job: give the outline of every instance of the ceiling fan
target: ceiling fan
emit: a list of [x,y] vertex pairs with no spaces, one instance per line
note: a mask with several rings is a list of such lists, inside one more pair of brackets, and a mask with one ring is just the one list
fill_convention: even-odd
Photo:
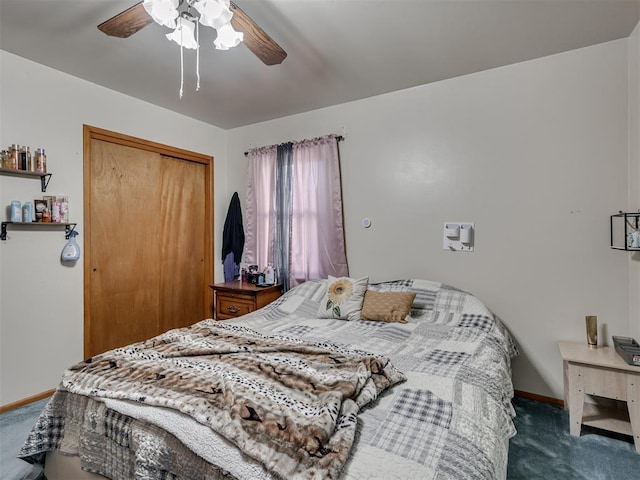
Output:
[[[231,24],[236,30],[243,33],[243,43],[266,65],[281,64],[288,54],[243,11],[233,2],[230,2],[229,7],[233,13]],[[98,25],[98,29],[107,35],[123,38],[129,37],[154,21],[145,9],[142,1]],[[190,5],[190,0],[184,0]]]

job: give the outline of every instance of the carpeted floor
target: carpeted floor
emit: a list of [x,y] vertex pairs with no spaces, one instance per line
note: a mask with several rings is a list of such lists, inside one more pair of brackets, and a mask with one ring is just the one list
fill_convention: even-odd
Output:
[[0,414],[0,479],[5,480],[20,480],[31,471],[31,466],[22,460],[15,458],[24,441],[27,437],[39,414],[44,408],[49,399],[47,398],[8,412]]
[[[584,426],[581,437],[570,437],[568,414],[560,407],[517,397],[513,401],[517,414],[515,421],[518,433],[510,442],[508,473],[507,480],[630,480],[640,479],[640,453],[635,452],[632,437],[610,433]],[[42,400],[0,415],[0,480],[22,480],[31,470],[30,466],[15,456],[47,400]]]
[[583,426],[580,437],[574,437],[569,434],[569,414],[561,407],[517,397],[513,401],[517,415],[515,421],[518,433],[510,442],[509,453],[508,480],[623,480],[640,479],[640,453],[636,453],[632,437]]

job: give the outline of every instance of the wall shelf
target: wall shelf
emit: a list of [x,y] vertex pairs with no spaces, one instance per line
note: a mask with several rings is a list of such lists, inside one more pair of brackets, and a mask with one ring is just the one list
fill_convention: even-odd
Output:
[[69,239],[71,234],[75,229],[77,223],[54,223],[32,222],[17,222],[3,221],[1,223],[0,240],[5,241],[7,238],[7,231],[8,227],[20,229],[20,228],[42,230],[47,230],[64,227],[65,233],[65,239]]
[[41,182],[41,191],[46,192],[49,183],[52,175],[51,173],[43,173],[27,171],[14,169],[0,168],[0,175],[11,176],[18,177],[39,178]]

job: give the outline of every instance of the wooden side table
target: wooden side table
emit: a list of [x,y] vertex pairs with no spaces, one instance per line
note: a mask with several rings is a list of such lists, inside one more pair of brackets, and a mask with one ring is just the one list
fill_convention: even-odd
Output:
[[268,287],[259,287],[254,284],[243,282],[235,281],[210,285],[214,292],[214,318],[218,320],[223,320],[236,318],[254,311],[265,306],[278,298],[282,295],[282,285],[278,284]]
[[[565,408],[568,407],[570,420],[570,435],[580,436],[581,425],[588,425],[633,436],[636,451],[640,453],[640,367],[627,364],[612,347],[600,347],[596,349],[589,349],[585,343],[559,341],[558,346],[563,359]],[[628,409],[618,409],[583,403],[585,394],[594,395],[626,402]]]

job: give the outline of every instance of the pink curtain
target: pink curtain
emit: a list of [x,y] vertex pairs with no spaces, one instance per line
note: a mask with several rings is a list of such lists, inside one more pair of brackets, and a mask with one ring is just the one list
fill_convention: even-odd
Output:
[[[293,203],[290,224],[289,281],[291,288],[309,279],[320,279],[329,276],[349,276],[345,249],[338,142],[334,134],[293,143]],[[276,164],[276,145],[252,150],[248,154],[249,160],[247,189],[245,263],[256,263],[263,269],[269,262],[274,263],[274,236],[275,216],[280,213],[274,211],[277,169]]]
[[274,214],[274,190],[276,171],[276,145],[251,150],[248,154],[247,189],[246,214],[246,230],[244,264],[256,264],[263,270],[269,262],[273,262]]
[[338,142],[334,134],[293,144],[293,214],[291,224],[290,283],[292,287],[309,279],[318,279],[325,278],[329,275],[338,276],[349,276],[345,249]]

